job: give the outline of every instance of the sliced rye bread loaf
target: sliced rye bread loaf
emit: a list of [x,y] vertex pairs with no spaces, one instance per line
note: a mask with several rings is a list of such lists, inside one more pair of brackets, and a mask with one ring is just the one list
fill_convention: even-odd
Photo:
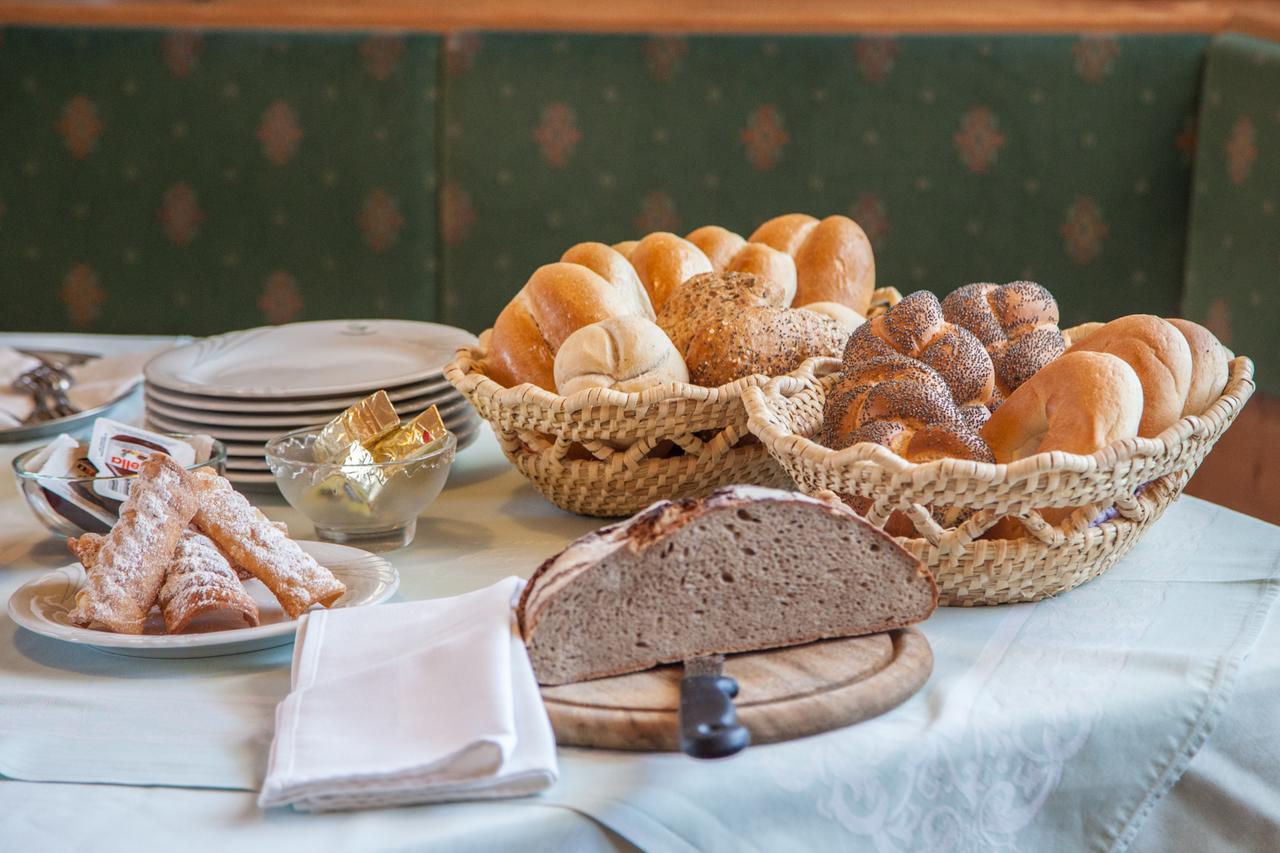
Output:
[[750,486],[724,488],[701,500],[660,501],[630,519],[585,536],[542,565],[529,580],[518,606],[520,624],[539,683],[555,685],[632,672],[707,654],[739,652],[801,644],[827,638],[875,633],[925,620],[937,606],[937,590],[930,572],[887,534],[847,509],[796,493]]

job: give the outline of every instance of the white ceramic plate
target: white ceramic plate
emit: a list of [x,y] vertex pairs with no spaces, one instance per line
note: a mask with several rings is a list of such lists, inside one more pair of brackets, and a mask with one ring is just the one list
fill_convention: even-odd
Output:
[[[162,633],[163,624],[153,611],[144,635],[127,635],[80,628],[67,619],[86,577],[80,563],[73,563],[19,587],[8,600],[8,613],[21,626],[43,636],[127,656],[158,658],[193,658],[226,655],[275,647],[293,642],[298,620],[289,619],[271,593],[255,578],[244,584],[259,606],[261,625],[251,628],[235,628],[169,635]],[[349,587],[333,608],[368,606],[388,600],[399,587],[399,574],[388,561],[369,552],[343,545],[313,541],[299,541],[301,547]]]
[[445,325],[402,320],[342,320],[309,322],[257,328],[208,338],[161,354],[147,364],[144,371],[147,381],[170,390],[200,396],[247,398],[355,395],[391,386],[420,382],[439,373],[460,346],[474,345],[478,340],[466,331]]
[[[225,443],[231,444],[264,446],[266,442],[294,430],[279,427],[258,430],[212,426],[175,419],[161,415],[154,411],[148,411],[147,418],[150,423],[161,431],[185,433],[206,433]],[[456,410],[441,413],[446,428],[454,431],[465,427],[479,416],[470,415],[460,408]],[[319,425],[310,423],[309,427],[314,427]]]
[[[148,391],[145,397],[145,404],[149,410],[168,418],[210,425],[236,428],[255,427],[281,427],[283,432],[327,422],[342,412],[345,407],[322,410],[294,412],[234,413],[207,411],[201,408],[194,401],[185,405],[176,405],[165,399],[158,398]],[[443,413],[445,407],[453,406],[465,398],[450,386],[446,386],[441,392],[394,402],[394,408],[402,415],[423,411],[431,405],[438,405]]]
[[[191,395],[165,388],[152,382],[146,382],[144,386],[149,396],[171,405],[222,412],[256,414],[290,414],[303,411],[341,411],[369,394],[311,397],[279,397],[255,399],[241,399]],[[431,376],[427,381],[384,388],[393,402],[440,394],[453,391],[452,385],[440,374]],[[368,394],[379,389],[369,389]]]
[[[326,413],[314,418],[296,416],[287,423],[277,423],[278,419],[259,420],[245,416],[236,424],[221,423],[222,418],[205,417],[204,413],[176,410],[148,398],[146,404],[148,417],[159,423],[180,425],[183,432],[207,432],[219,438],[234,441],[265,441],[288,432],[323,425],[341,412]],[[469,404],[460,394],[449,398],[396,406],[397,411],[402,418],[415,415],[435,404],[446,426],[461,419]]]

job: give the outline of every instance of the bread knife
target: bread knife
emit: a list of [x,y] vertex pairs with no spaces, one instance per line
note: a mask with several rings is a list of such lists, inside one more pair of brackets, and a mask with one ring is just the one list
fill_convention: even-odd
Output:
[[736,679],[722,675],[724,655],[709,655],[686,660],[680,687],[679,722],[679,738],[681,751],[692,757],[703,759],[725,758],[739,752],[750,743],[750,733],[737,719],[733,698],[737,695],[739,687]]

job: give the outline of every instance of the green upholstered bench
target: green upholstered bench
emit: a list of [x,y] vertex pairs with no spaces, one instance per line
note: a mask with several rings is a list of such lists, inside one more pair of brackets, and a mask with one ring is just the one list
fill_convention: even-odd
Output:
[[1189,35],[1097,36],[773,37],[523,34],[340,34],[11,28],[0,30],[0,282],[5,328],[205,333],[267,322],[354,315],[418,316],[482,329],[535,268],[582,239],[622,240],[657,228],[683,232],[711,221],[745,231],[777,212],[847,213],[861,222],[876,244],[880,283],[943,292],[968,281],[1035,278],[1058,294],[1067,323],[1137,311],[1188,313],[1258,360],[1262,388],[1280,394],[1277,275],[1280,239],[1280,47],[1254,39]]

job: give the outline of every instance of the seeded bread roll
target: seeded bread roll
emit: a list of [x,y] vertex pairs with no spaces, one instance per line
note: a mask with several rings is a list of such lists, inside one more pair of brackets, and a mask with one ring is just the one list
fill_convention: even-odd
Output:
[[712,388],[752,374],[781,375],[794,369],[809,357],[838,355],[846,338],[836,322],[817,314],[783,307],[785,295],[780,286],[770,279],[740,273],[706,274],[692,278],[675,291],[659,311],[657,321],[684,357],[692,383]]
[[562,396],[593,387],[611,388],[625,393],[638,392],[653,386],[675,382],[688,382],[688,373],[683,360],[666,334],[654,323],[641,317],[613,317],[581,328],[567,338],[556,355],[554,366],[556,389]]
[[563,262],[546,265],[536,270],[524,287],[500,313],[488,338],[484,371],[492,379],[507,388],[527,382],[554,391],[554,359],[556,351],[568,336],[581,327],[614,316],[645,316],[647,306],[632,288],[613,284],[581,264]]
[[995,378],[991,359],[983,345],[969,330],[945,320],[939,300],[929,291],[917,291],[907,296],[884,314],[869,321],[857,329],[850,338],[844,356],[846,369],[855,368],[858,364],[882,356],[896,354],[916,359],[937,371],[951,390],[954,401],[959,405],[989,405],[994,401]]
[[1192,379],[1192,359],[1190,346],[1181,332],[1168,322],[1158,317],[1138,314],[1119,318],[1110,322],[1070,348],[1069,352],[1105,352],[1121,358],[1133,368],[1142,384],[1144,406],[1138,436],[1154,437],[1180,419],[1187,403]]
[[923,463],[940,458],[957,458],[989,462],[995,461],[991,451],[977,434],[979,426],[956,406],[946,383],[938,373],[919,361],[894,353],[848,368],[826,395],[823,426],[819,433],[819,443],[836,450],[862,442],[880,443],[908,461]]
[[1229,370],[1227,353],[1215,336],[1207,328],[1188,320],[1169,317],[1168,321],[1187,339],[1192,359],[1192,378],[1182,416],[1201,414],[1221,396],[1227,383]]
[[801,644],[827,638],[875,633],[923,621],[936,609],[937,594],[933,578],[914,557],[883,532],[844,508],[791,492],[735,485],[703,499],[657,503],[629,520],[589,534],[543,564],[530,579],[516,611],[537,680],[549,686],[633,672],[702,655],[739,652]]
[[712,264],[697,246],[673,234],[665,232],[656,232],[646,236],[634,247],[628,258],[648,293],[655,311],[660,311],[672,292],[691,277],[712,271]]
[[1002,286],[989,283],[968,284],[954,291],[941,302],[945,320],[970,330],[986,348],[995,368],[996,388],[1001,398],[1006,397],[1035,373],[1064,352],[1067,344],[1058,326],[1059,314],[1056,302],[1049,291],[1035,282],[1017,281]]

